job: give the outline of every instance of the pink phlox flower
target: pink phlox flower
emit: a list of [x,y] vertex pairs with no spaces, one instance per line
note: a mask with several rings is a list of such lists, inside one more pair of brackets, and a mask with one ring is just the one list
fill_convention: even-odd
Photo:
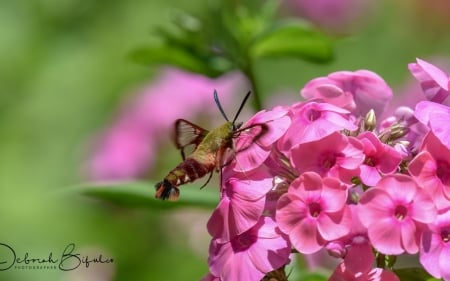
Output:
[[218,242],[222,243],[227,242],[251,228],[256,224],[264,212],[266,201],[266,194],[273,188],[272,177],[268,171],[263,168],[241,173],[237,173],[233,164],[231,164],[223,169],[223,183],[220,202],[212,214],[207,224],[207,228],[211,236]]
[[417,63],[410,63],[408,67],[413,76],[419,81],[426,98],[430,101],[445,105],[450,106],[450,79],[448,75],[443,71],[434,65],[423,60],[416,58]]
[[356,215],[357,209],[357,205],[350,204],[349,207],[352,212],[352,221],[350,233],[339,239],[328,244],[326,248],[331,256],[342,258],[345,265],[346,269],[354,273],[363,273],[367,272],[372,268],[374,257],[373,250],[367,234],[367,228],[362,224],[358,215]]
[[355,273],[348,269],[345,263],[346,262],[342,262],[335,270],[331,276],[327,281],[400,281],[400,279],[392,272],[388,270],[381,268],[369,268],[368,271]]
[[431,195],[439,209],[445,207],[449,204],[450,196],[450,149],[442,144],[431,131],[425,138],[423,144],[421,152],[409,163],[408,170],[411,175],[416,181],[421,186]]
[[282,151],[286,153],[295,145],[320,139],[334,132],[346,129],[351,131],[357,129],[354,121],[351,117],[348,111],[330,104],[313,101],[309,101],[304,103],[299,103],[293,106],[290,113],[292,120],[292,124],[278,143],[278,148]]
[[334,178],[327,177],[323,178],[318,174],[311,172],[306,172],[291,183],[287,193],[281,196],[278,202],[277,207],[276,220],[281,230],[288,235],[293,246],[300,252],[306,254],[317,252],[329,242],[341,238],[349,233],[351,226],[351,212],[346,205],[347,193],[347,187]]
[[367,228],[360,222],[359,218],[356,214],[357,210],[357,206],[353,204],[349,204],[347,203],[350,210],[352,214],[351,218],[352,220],[351,224],[351,228],[348,234],[342,237],[327,244],[326,248],[329,254],[330,255],[336,258],[345,258],[347,255],[347,250],[353,243],[357,244],[361,244],[366,241],[369,241],[367,234]]
[[424,101],[417,104],[415,110],[415,117],[423,124],[428,126],[435,135],[446,147],[450,149],[450,107],[445,105],[438,104],[433,102]]
[[400,281],[398,277],[393,272],[380,268],[373,268],[373,264],[375,259],[372,248],[368,240],[361,237],[355,237],[354,241],[350,247],[344,260],[338,266],[328,280],[335,281],[341,280],[344,281],[349,281],[353,280],[357,281],[380,280],[393,280]]
[[358,214],[361,222],[368,230],[368,236],[373,246],[381,253],[391,255],[396,255],[404,253],[414,254],[418,252],[418,240],[424,225],[433,221],[436,215],[436,209],[433,200],[423,189],[419,188],[413,179],[407,175],[396,174],[383,177],[376,186],[367,190],[361,198],[358,207]]
[[392,173],[396,171],[402,159],[402,155],[392,147],[381,142],[373,132],[364,132],[357,137],[363,145],[363,149],[365,156],[364,162],[359,167],[360,172],[359,177],[363,183],[369,186],[374,186],[381,179],[381,175],[384,175]]
[[218,277],[223,281],[246,280],[261,280],[266,273],[279,268],[289,262],[289,257],[291,250],[291,246],[287,236],[278,230],[277,225],[273,219],[268,217],[261,217],[257,224],[250,229],[227,242],[222,243],[215,239],[211,241],[208,261],[211,274]]
[[[237,163],[236,168],[238,172],[244,172],[259,167],[267,158],[271,152],[272,146],[279,138],[283,136],[286,131],[291,124],[291,120],[288,114],[288,109],[283,107],[276,107],[268,111],[264,110],[257,113],[248,121],[241,128],[251,128],[247,131],[242,132],[236,141],[235,146]],[[263,127],[264,125],[267,131],[262,131]]]
[[125,180],[140,177],[144,172],[144,167],[149,168],[153,165],[153,159],[148,156],[152,155],[157,144],[155,139],[149,138],[148,132],[142,130],[140,125],[128,121],[132,120],[122,120],[96,138],[92,146],[94,153],[90,156],[91,158],[85,167],[87,176],[93,180],[105,180],[109,181],[120,180]]
[[375,3],[367,0],[317,0],[313,1],[305,0],[290,0],[282,2],[287,4],[290,11],[295,13],[319,26],[329,32],[336,33],[347,34],[356,28],[361,27],[362,23],[362,20],[367,19]]
[[346,182],[350,183],[351,178],[359,175],[355,171],[364,162],[363,145],[359,140],[353,137],[348,137],[337,132],[335,132],[319,140],[298,145],[291,150],[291,162],[293,166],[300,174],[304,172],[311,171],[318,173],[321,176],[326,176],[328,175],[337,177]]
[[436,278],[442,278],[446,281],[450,281],[450,210],[447,211],[438,215],[435,221],[429,224],[429,229],[425,230],[422,234],[420,248],[420,263],[422,264],[426,271]]
[[393,96],[392,90],[381,77],[372,71],[364,70],[359,70],[354,72],[346,71],[341,71],[332,73],[326,77],[316,78],[307,83],[301,91],[301,95],[308,99],[316,98],[348,110],[357,117],[361,116],[364,117],[372,108],[378,118],[386,109]]

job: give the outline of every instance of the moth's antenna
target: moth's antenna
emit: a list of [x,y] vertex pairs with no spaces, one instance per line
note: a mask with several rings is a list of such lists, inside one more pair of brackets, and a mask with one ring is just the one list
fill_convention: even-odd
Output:
[[214,88],[214,98],[215,102],[219,109],[222,115],[225,119],[228,123],[229,121],[229,120],[226,115],[220,103],[217,92]]
[[245,104],[251,93],[251,91],[249,91],[244,98],[232,122],[232,124],[234,124],[239,115],[243,108]]

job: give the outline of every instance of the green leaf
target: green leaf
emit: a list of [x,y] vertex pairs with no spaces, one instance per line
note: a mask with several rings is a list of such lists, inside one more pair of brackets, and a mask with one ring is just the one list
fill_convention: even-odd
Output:
[[422,268],[403,268],[399,269],[395,269],[394,272],[402,281],[429,281],[440,280],[434,278]]
[[213,188],[205,188],[201,190],[197,186],[192,184],[182,187],[183,190],[180,193],[180,198],[177,202],[163,201],[154,198],[155,191],[154,188],[154,183],[146,182],[124,182],[102,183],[89,182],[71,187],[69,190],[94,198],[129,207],[167,208],[172,208],[189,206],[209,208],[213,208],[216,206],[219,199],[219,192]]
[[162,45],[158,46],[151,46],[138,48],[131,52],[130,55],[131,60],[138,63],[146,65],[153,65],[166,64],[175,66],[185,70],[210,76],[214,77],[220,75],[221,72],[211,68],[208,64],[208,60],[200,58],[194,54],[181,48],[168,46],[169,45]]
[[303,275],[300,279],[300,280],[305,281],[324,281],[328,280],[328,278],[322,274],[315,272],[311,273],[307,273]]
[[250,53],[253,58],[274,57],[295,57],[301,59],[317,62],[326,62],[331,60],[333,56],[331,43],[329,38],[322,34],[297,21],[290,21],[275,25],[267,29],[256,37],[251,46]]

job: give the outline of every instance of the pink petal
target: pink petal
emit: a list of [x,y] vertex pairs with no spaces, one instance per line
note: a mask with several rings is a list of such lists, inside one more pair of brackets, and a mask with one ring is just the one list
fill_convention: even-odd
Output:
[[345,156],[343,157],[338,158],[337,162],[338,162],[340,167],[351,170],[351,169],[355,169],[360,166],[363,162],[365,157],[363,153],[363,146],[361,142],[357,139],[352,137],[348,137],[348,144],[343,148],[342,152]]
[[443,248],[442,249],[439,258],[439,266],[441,275],[444,280],[450,280],[450,247],[447,242]]
[[238,231],[231,229],[229,225],[228,226],[229,216],[228,218],[229,212],[230,201],[227,197],[220,200],[220,201],[217,207],[216,207],[207,223],[207,228],[210,235],[214,238],[220,238],[218,242],[225,242],[229,241],[232,237],[232,233],[237,233]]
[[366,165],[361,165],[360,168],[360,175],[361,181],[365,184],[369,186],[374,186],[378,183],[381,178],[381,176],[377,169],[374,167]]
[[424,190],[419,190],[419,192],[415,195],[414,200],[414,204],[412,204],[410,210],[409,209],[410,215],[415,221],[421,222],[426,224],[428,223],[432,223],[436,218],[437,213],[435,204],[430,196]]
[[411,219],[405,219],[401,224],[401,233],[402,245],[405,250],[408,254],[416,254],[418,251],[418,244],[416,240],[416,231],[417,231],[416,227],[414,223]]
[[230,232],[231,238],[236,235],[240,234],[248,230],[255,225],[262,214],[264,209],[265,201],[264,199],[256,201],[248,201],[242,200],[238,198],[234,198],[231,202],[229,210],[229,219],[227,224],[230,228]]
[[304,219],[297,224],[292,230],[289,236],[292,244],[300,253],[307,254],[311,254],[316,252],[320,250],[323,246],[325,242],[320,236],[318,232],[315,220],[311,219]]
[[307,216],[307,209],[305,204],[300,200],[294,197],[290,194],[284,194],[279,198],[277,205],[276,220],[281,230],[286,234],[290,234],[291,232],[299,222]]
[[222,269],[220,276],[221,280],[261,280],[265,274],[256,269],[251,262],[251,261],[246,252],[232,256],[229,260],[229,264]]
[[392,175],[386,176],[378,182],[377,187],[381,188],[387,192],[392,199],[401,202],[407,203],[412,202],[417,192],[418,187],[414,180],[409,176],[401,174]]
[[450,122],[450,110],[449,110],[444,114],[440,112],[435,112],[431,113],[430,118],[430,125],[431,129],[435,135],[442,143],[447,149],[450,149],[450,130],[448,126]]
[[434,112],[440,112],[445,114],[446,110],[446,106],[438,104],[433,102],[427,101],[422,101],[418,103],[417,103],[415,108],[414,115],[422,124],[427,125],[429,124],[430,119],[430,115]]
[[258,167],[268,158],[270,154],[270,150],[260,146],[256,145],[251,145],[248,149],[235,154],[236,160],[236,164],[234,168],[236,172],[246,172],[254,169]]
[[401,244],[401,233],[400,228],[395,220],[388,218],[380,219],[379,218],[378,222],[368,226],[368,235],[373,246],[381,253],[390,255],[394,255],[403,254],[404,250]]
[[323,179],[323,186],[321,196],[323,211],[330,212],[336,212],[342,210],[342,209],[346,202],[348,193],[347,191],[347,187],[338,180],[334,178],[327,177]]
[[350,209],[345,208],[340,212],[328,214],[321,214],[317,219],[317,227],[320,234],[325,240],[329,241],[341,238],[349,233],[352,221]]
[[211,273],[215,276],[221,276],[223,269],[229,267],[233,260],[229,258],[233,255],[232,248],[227,244],[222,244],[215,242],[217,241],[212,240],[210,244],[209,251],[209,255],[208,262]]
[[369,272],[375,259],[371,245],[367,242],[359,244],[357,243],[352,243],[348,251],[344,261],[348,270],[354,273],[360,273]]
[[[300,92],[301,96],[302,96],[306,99],[310,99],[323,98],[326,100],[326,98],[332,99],[340,97],[344,93],[338,86],[336,82],[326,77],[320,77],[309,81]],[[321,87],[327,87],[321,91],[318,89]]]
[[248,254],[254,266],[261,272],[266,273],[281,267],[282,266],[287,263],[288,259],[291,249],[288,240],[278,237],[279,238],[261,240],[258,247],[251,247]]
[[329,281],[355,281],[357,280],[353,273],[347,270],[344,262],[340,263],[328,280]]
[[380,268],[374,268],[369,273],[368,272],[366,277],[362,277],[362,278],[357,280],[364,281],[400,281],[400,279],[392,272],[391,271]]
[[381,219],[390,218],[394,207],[394,203],[386,191],[382,190],[378,188],[371,188],[364,193],[360,199],[358,206],[356,214],[357,213],[362,224],[367,227],[377,222]]
[[[230,190],[233,198],[240,198],[247,201],[252,201],[260,199],[263,197],[273,188],[272,183],[273,178],[269,177],[268,173],[261,171],[256,171],[253,173],[238,175],[243,177],[242,178],[230,179],[228,183],[232,190]],[[251,176],[251,180],[247,178]]]
[[427,231],[422,234],[421,241],[420,258],[420,262],[427,271],[428,272],[435,277],[440,278],[441,276],[439,263],[439,259],[441,255],[442,247],[442,241],[440,235]]
[[447,74],[440,69],[435,66],[434,65],[427,62],[418,58],[416,59],[417,63],[422,69],[425,73],[429,75],[431,79],[432,79],[442,88],[446,90],[450,90],[448,88],[448,79],[449,81]]
[[437,180],[436,173],[436,168],[437,170],[436,164],[432,156],[428,151],[422,151],[409,163],[408,170],[410,173],[417,181],[421,186],[426,187],[435,185]]

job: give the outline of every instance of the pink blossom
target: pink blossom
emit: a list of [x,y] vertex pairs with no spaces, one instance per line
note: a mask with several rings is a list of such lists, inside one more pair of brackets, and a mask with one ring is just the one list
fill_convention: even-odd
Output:
[[318,140],[333,133],[334,132],[346,129],[349,130],[355,130],[357,127],[352,120],[348,111],[330,104],[311,101],[308,102],[295,104],[291,109],[292,120],[292,124],[278,143],[278,148],[282,151],[287,152],[295,145],[307,142]]
[[408,170],[411,175],[433,198],[438,208],[440,209],[449,205],[450,195],[450,149],[443,145],[431,131],[424,139],[422,148],[420,153],[409,163]]
[[[243,132],[236,141],[235,149],[238,153],[236,155],[236,160],[238,164],[236,167],[237,171],[244,172],[258,167],[267,159],[271,152],[272,146],[279,138],[283,136],[286,131],[291,124],[291,120],[288,114],[288,109],[281,107],[276,107],[273,109],[268,111],[264,110],[257,113],[241,127],[246,128],[251,127],[250,132]],[[266,131],[260,131],[264,128],[258,125],[264,125]]]
[[307,0],[288,0],[287,3],[293,12],[311,21],[322,28],[324,28],[330,32],[337,33],[346,33],[357,27],[361,26],[362,20],[366,18],[374,5],[371,1],[365,0],[313,0],[315,1]]
[[353,272],[347,268],[345,263],[343,261],[336,269],[328,280],[331,281],[400,281],[400,279],[392,272],[388,270],[380,268],[369,268],[368,271],[362,272],[356,272],[358,273]]
[[241,92],[236,90],[239,84],[244,84],[244,78],[239,73],[232,73],[217,79],[213,79],[200,75],[186,72],[172,68],[165,68],[157,79],[145,89],[129,100],[123,107],[111,125],[102,132],[95,138],[91,156],[85,168],[89,178],[96,180],[126,180],[139,178],[149,172],[152,167],[158,145],[161,140],[172,133],[174,121],[178,118],[190,119],[201,111],[206,114],[217,113],[217,109],[214,105],[212,95],[214,88],[220,93],[221,101],[224,106],[230,104],[234,94]]
[[301,91],[301,95],[309,100],[314,98],[323,100],[323,101],[348,110],[356,116],[365,116],[372,108],[375,112],[376,116],[380,116],[386,109],[393,96],[391,89],[382,78],[375,73],[367,70],[359,70],[354,72],[346,71],[334,72],[327,76],[314,79],[308,82]]
[[265,169],[257,169],[247,172],[238,173],[234,171],[233,165],[229,165],[223,170],[224,183],[222,187],[220,202],[214,211],[208,222],[207,227],[210,234],[217,242],[222,243],[227,242],[251,228],[257,223],[264,211],[266,202],[265,196],[272,188],[272,177]]
[[369,186],[375,186],[382,176],[396,171],[402,159],[401,154],[392,147],[386,144],[384,144],[371,132],[364,132],[357,137],[363,145],[363,151],[365,155],[365,159],[362,165],[358,166],[360,171],[359,176],[363,183]]
[[347,192],[347,188],[336,179],[328,177],[322,179],[320,175],[312,172],[306,172],[291,183],[287,193],[281,196],[278,202],[277,208],[276,219],[281,230],[288,235],[294,247],[301,253],[308,254],[316,252],[326,245],[326,243],[344,236],[349,233],[351,226],[351,211],[346,207]]
[[383,269],[379,268],[373,268],[375,258],[374,253],[367,234],[367,228],[362,224],[358,215],[356,215],[357,209],[357,205],[349,205],[349,207],[352,211],[352,226],[350,233],[344,237],[330,243],[326,247],[329,253],[334,256],[343,258],[342,262],[335,270],[329,280],[380,280],[379,277],[382,280],[392,280],[390,279],[382,279],[395,275],[390,272],[383,272]]
[[420,246],[420,262],[427,271],[436,278],[442,278],[447,281],[450,280],[450,237],[450,210],[436,216],[436,220],[429,225],[429,229],[425,230],[422,234]]
[[421,123],[428,126],[434,134],[446,147],[450,149],[450,126],[448,126],[450,123],[450,107],[448,106],[426,101],[421,101],[416,106],[414,115]]
[[399,151],[398,146],[399,142],[395,143],[394,146],[398,151],[402,153],[403,157],[406,158],[416,154],[419,150],[423,139],[426,134],[429,130],[425,125],[420,122],[414,115],[414,110],[405,106],[401,106],[395,109],[394,115],[389,117],[382,121],[379,127],[381,134],[390,133],[392,126],[401,126],[408,130],[407,134],[403,137],[397,140],[403,140],[408,143],[407,147],[404,147]]
[[277,225],[273,219],[268,217],[261,217],[257,224],[245,232],[235,237],[228,242],[222,243],[214,239],[211,241],[208,261],[211,274],[218,277],[223,281],[244,280],[261,280],[265,274],[282,266],[288,263],[291,247],[286,235],[282,233],[278,230]]
[[139,124],[134,123],[127,119],[125,119],[116,124],[101,135],[95,142],[93,147],[95,151],[86,168],[90,178],[94,180],[121,180],[135,178],[144,173],[144,167],[150,168],[154,160],[150,158],[156,146],[156,140],[149,137],[148,133],[141,129]]
[[344,237],[330,243],[326,247],[331,256],[343,258],[342,263],[336,269],[333,275],[335,279],[332,280],[346,280],[345,277],[350,278],[347,280],[365,280],[364,275],[367,279],[369,275],[375,274],[376,270],[372,269],[375,257],[374,256],[373,250],[367,235],[367,228],[362,224],[358,215],[356,215],[357,209],[357,205],[349,205],[349,207],[352,211],[352,227],[350,233]]
[[435,206],[431,198],[425,191],[418,187],[412,178],[409,176],[398,174],[384,176],[375,187],[371,188],[364,193],[360,199],[357,215],[358,214],[362,223],[368,230],[368,235],[373,246],[381,253],[391,255],[397,255],[406,252],[410,254],[415,254],[418,250],[418,241],[423,225],[433,221],[436,215],[436,211]]
[[364,161],[363,146],[361,142],[357,139],[352,137],[348,137],[337,132],[335,132],[319,140],[301,144],[295,147],[291,151],[291,162],[293,166],[300,174],[304,172],[311,171],[315,172],[322,176],[330,175],[337,176],[346,182],[351,180],[352,177],[357,175],[355,171]]
[[339,258],[344,258],[347,268],[350,268],[354,272],[364,272],[366,268],[371,268],[373,261],[373,252],[367,234],[367,228],[362,224],[358,215],[356,215],[357,209],[357,205],[351,204],[347,206],[352,211],[352,220],[350,232],[345,236],[329,243],[326,246],[328,253],[332,256]]
[[411,63],[408,65],[409,69],[414,77],[419,81],[426,98],[430,101],[445,105],[450,106],[450,79],[448,75],[443,71],[434,65],[427,62],[423,60],[416,58],[417,63]]

